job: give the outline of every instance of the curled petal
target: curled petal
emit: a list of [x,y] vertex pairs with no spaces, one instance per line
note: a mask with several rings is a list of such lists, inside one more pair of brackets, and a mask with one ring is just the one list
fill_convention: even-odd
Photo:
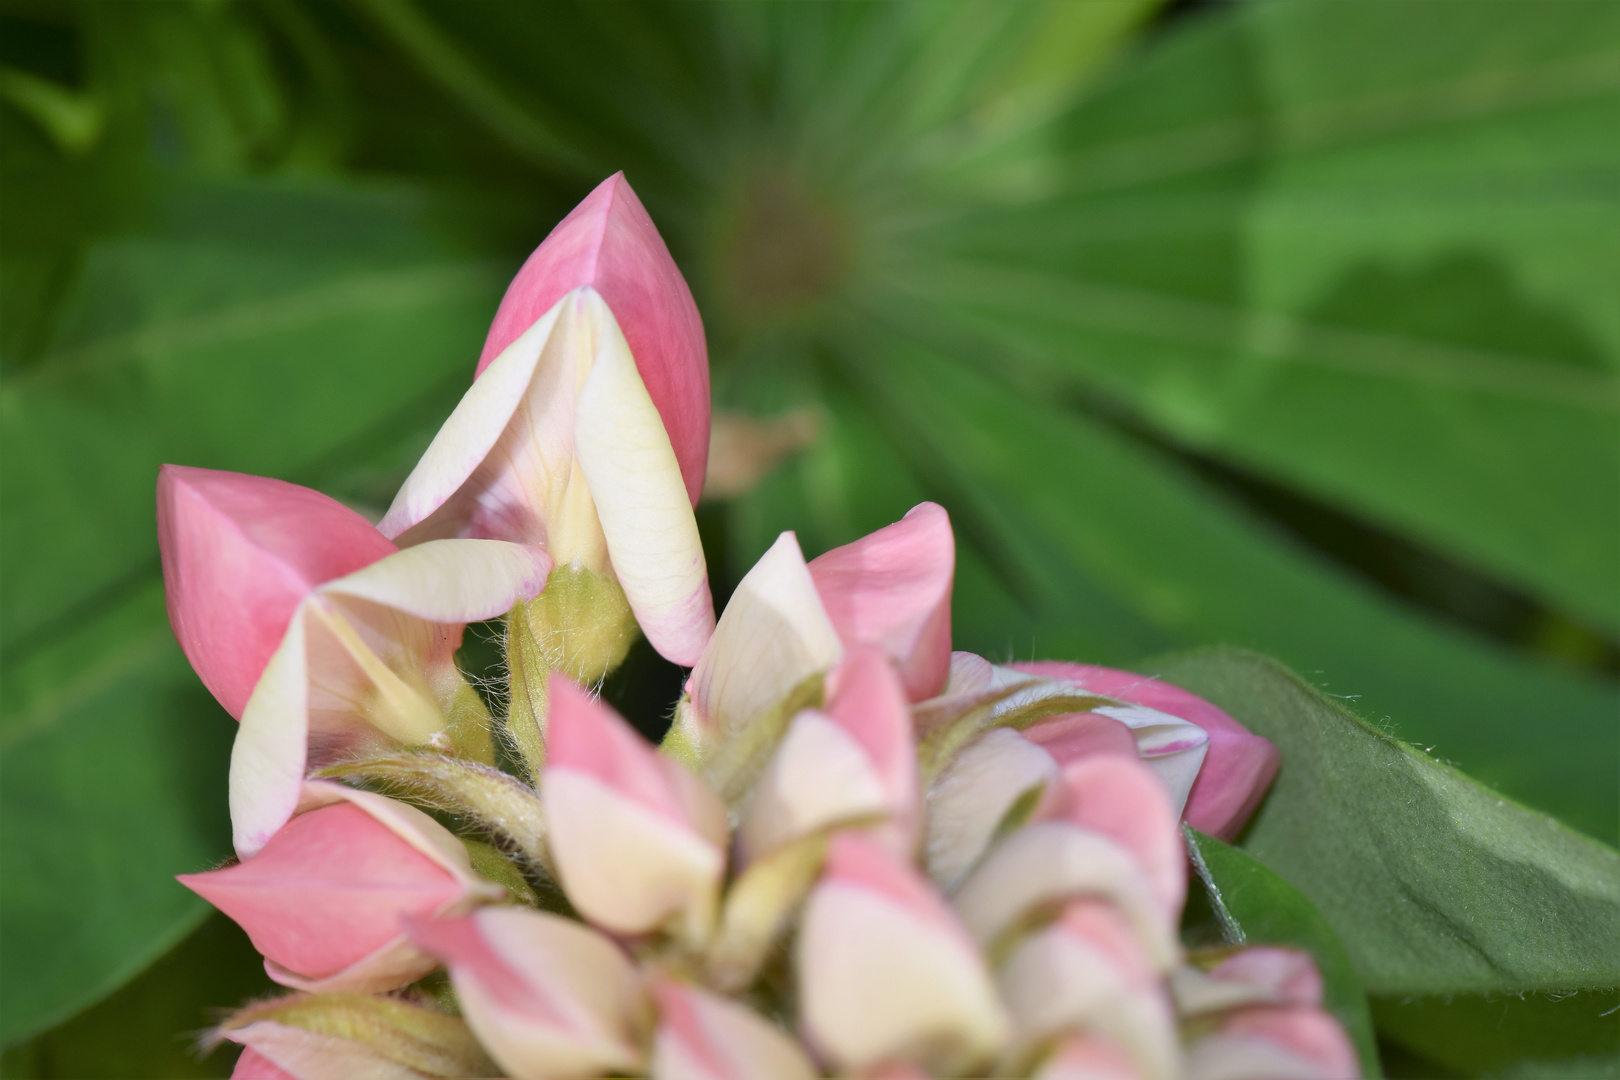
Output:
[[653,1049],[651,1076],[658,1080],[813,1080],[817,1072],[796,1043],[754,1011],[687,984],[669,979],[659,979],[652,987],[660,1018]]
[[879,847],[850,833],[833,838],[824,878],[808,900],[798,940],[801,1019],[810,1039],[839,1069],[856,1070],[895,1060],[908,1060],[945,1071],[960,1071],[993,1054],[1007,1029],[1004,1015],[976,948],[946,906],[914,871]]
[[944,687],[950,663],[950,608],[955,556],[954,539],[946,512],[935,503],[923,503],[909,511],[902,520],[818,557],[808,565],[824,606],[846,647],[858,643],[880,645],[897,665],[908,696],[915,702],[935,695]]
[[185,653],[207,687],[233,717],[240,718],[255,685],[283,637],[300,602],[316,585],[354,572],[394,552],[396,547],[358,513],[315,491],[271,478],[166,464],[160,468],[157,490],[158,530],[170,624]]
[[1139,756],[1136,738],[1128,727],[1118,720],[1098,712],[1076,714],[1064,714],[1031,726],[1023,732],[1024,737],[1045,749],[1060,766],[1097,754],[1109,754],[1133,759]]
[[[1011,812],[1059,779],[1059,769],[1048,750],[1010,729],[998,728],[986,732],[958,754],[929,791],[925,853],[929,873],[943,888],[952,889],[985,851]],[[1134,742],[1128,752],[1134,755]]]
[[479,376],[566,293],[589,286],[601,294],[620,324],[644,384],[661,417],[680,466],[692,505],[699,499],[708,452],[710,401],[707,355],[701,320],[691,293],[648,214],[621,173],[616,173],[593,190],[551,233],[524,264],[508,288],[493,322],[478,365]]
[[595,361],[579,395],[575,437],[578,459],[593,500],[615,574],[647,639],[666,659],[684,666],[696,665],[715,626],[703,551],[692,507],[683,484],[680,463],[623,335],[610,312],[600,320]]
[[408,928],[414,942],[446,963],[466,1020],[490,1055],[517,1080],[538,1080],[632,1070],[641,1064],[635,1036],[644,1023],[645,1006],[636,973],[627,957],[610,940],[571,920],[522,908],[485,908],[465,918],[410,921]]
[[494,541],[436,541],[399,551],[348,576],[321,585],[302,601],[244,710],[231,760],[230,801],[235,845],[239,855],[250,857],[290,818],[301,796],[311,745],[318,745],[327,761],[347,753],[432,741],[449,722],[444,712],[464,685],[451,659],[465,622],[491,618],[541,591],[551,563],[540,549]]
[[549,680],[548,756],[541,787],[553,855],[564,891],[585,917],[615,932],[631,934],[654,930],[677,916],[685,916],[687,932],[701,936],[712,921],[724,862],[727,828],[724,806],[695,776],[645,743],[618,715],[558,675]]
[[402,919],[457,911],[501,897],[501,891],[476,877],[462,844],[431,818],[406,804],[327,782],[309,782],[300,813],[281,829],[255,858],[218,870],[178,878],[241,925],[266,960],[267,972],[281,984],[314,991],[379,992],[406,985],[431,970],[434,962],[407,942]]
[[1271,742],[1252,733],[1219,708],[1192,693],[1150,677],[1107,668],[1060,662],[1039,662],[1012,665],[1019,670],[1056,679],[1070,680],[1090,690],[1178,717],[1204,730],[1209,737],[1208,748],[1197,779],[1192,785],[1184,813],[1185,820],[1199,830],[1230,841],[1253,814],[1280,766],[1280,754]]

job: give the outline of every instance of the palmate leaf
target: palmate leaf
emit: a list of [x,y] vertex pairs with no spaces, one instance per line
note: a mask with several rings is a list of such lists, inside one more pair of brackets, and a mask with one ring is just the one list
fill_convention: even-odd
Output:
[[0,439],[5,459],[0,554],[8,568],[3,623],[5,635],[0,933],[5,939],[0,1041],[9,1042],[76,1011],[120,984],[198,923],[207,907],[172,881],[172,874],[204,868],[230,853],[224,784],[233,724],[191,673],[168,630],[162,599],[152,505],[157,464],[172,461],[275,475],[384,500],[463,388],[503,279],[484,262],[461,255],[426,226],[426,204],[408,195],[308,185],[189,186],[162,218],[167,229],[108,243],[93,251],[50,351],[0,388]]

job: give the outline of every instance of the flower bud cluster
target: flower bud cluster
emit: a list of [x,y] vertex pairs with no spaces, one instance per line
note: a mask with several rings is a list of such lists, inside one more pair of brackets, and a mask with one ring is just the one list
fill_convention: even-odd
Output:
[[[159,524],[172,625],[200,677],[241,723],[229,778],[238,863],[180,879],[243,926],[287,995],[240,1009],[216,1033],[243,1046],[236,1077],[651,1076],[671,1080],[996,1076],[1152,1080],[1355,1076],[1356,1059],[1305,953],[1253,947],[1190,966],[1177,936],[1187,881],[1179,821],[1230,837],[1253,810],[1279,764],[1275,749],[1205,701],[1153,679],[1074,663],[1001,666],[950,648],[955,543],[945,510],[925,502],[894,524],[809,562],[786,532],[743,579],[716,623],[692,510],[702,482],[709,421],[707,357],[695,306],[656,230],[621,176],[593,191],[525,264],[501,305],[475,381],[378,527],[323,495],[274,480],[168,466],[159,479]],[[620,659],[636,628],[669,660],[693,667],[663,747],[652,747],[589,686]],[[507,714],[494,718],[453,662],[465,623],[507,617]]]

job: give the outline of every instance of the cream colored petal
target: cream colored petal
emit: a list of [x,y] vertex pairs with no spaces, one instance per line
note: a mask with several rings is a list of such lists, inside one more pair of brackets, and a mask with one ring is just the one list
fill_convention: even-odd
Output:
[[1181,817],[1189,792],[1201,769],[1208,749],[1208,734],[1201,728],[1176,716],[1139,705],[1100,706],[1093,711],[1121,722],[1131,729],[1137,740],[1138,752],[1143,761],[1165,785],[1171,796],[1171,803],[1177,818]]
[[812,1042],[841,1070],[857,1070],[900,1056],[952,1074],[996,1053],[1006,1032],[1006,1018],[978,954],[870,890],[841,884],[823,884],[812,895],[803,918],[798,945],[801,1019]]
[[429,622],[455,624],[481,621],[503,615],[520,601],[533,598],[542,591],[553,563],[549,555],[537,547],[491,540],[435,540],[404,549],[349,575],[321,585],[317,591],[328,596],[340,596],[375,603]]
[[811,832],[839,822],[886,815],[889,806],[882,779],[858,742],[820,710],[803,710],[794,718],[752,795],[744,815],[739,837],[744,862],[749,862]]
[[1061,823],[1041,822],[1021,828],[1001,843],[974,869],[952,900],[966,927],[983,948],[992,948],[1028,914],[1055,901],[1092,894],[1115,902],[1131,922],[1157,968],[1168,969],[1180,952],[1139,865],[1129,852],[1104,836]]
[[666,658],[685,667],[696,664],[715,626],[703,550],[682,473],[661,417],[643,382],[617,321],[594,290],[584,290],[596,324],[596,351],[593,365],[578,398],[574,447],[593,500],[615,574],[648,641]]
[[615,933],[632,934],[654,931],[680,916],[683,927],[701,937],[712,925],[725,852],[708,838],[638,805],[594,777],[575,769],[553,767],[547,770],[541,794],[550,831],[552,853],[563,889],[576,908],[589,920]]
[[467,1022],[489,1053],[517,1080],[548,1080],[634,1071],[641,1062],[633,1037],[643,1007],[638,977],[623,953],[606,939],[575,921],[521,908],[484,908],[474,918],[484,945],[478,956],[449,956],[452,979]]
[[301,797],[307,758],[308,719],[307,714],[308,688],[304,622],[304,602],[295,614],[280,645],[261,676],[245,708],[233,747],[229,775],[229,805],[233,828],[233,843],[238,855],[245,859],[257,853],[277,830],[293,815]]
[[738,584],[688,685],[707,743],[729,740],[781,701],[808,677],[828,671],[843,659],[843,648],[819,598],[793,533],[785,531]]
[[1057,781],[1060,771],[1049,753],[1016,732],[1004,728],[988,731],[959,752],[929,791],[925,854],[928,872],[943,889],[952,890],[990,844],[1007,813],[1023,797]]
[[[571,294],[564,297],[511,344],[475,380],[405,482],[378,528],[392,539],[427,520],[453,499],[488,459],[511,426],[530,392],[535,374],[561,314],[571,304]],[[541,458],[570,457],[571,430],[561,431],[560,446]],[[446,522],[446,534],[455,536],[467,522]],[[571,415],[573,393],[570,387],[565,402]],[[453,505],[447,510],[467,512],[467,508]],[[502,457],[509,461],[513,456],[510,449]]]

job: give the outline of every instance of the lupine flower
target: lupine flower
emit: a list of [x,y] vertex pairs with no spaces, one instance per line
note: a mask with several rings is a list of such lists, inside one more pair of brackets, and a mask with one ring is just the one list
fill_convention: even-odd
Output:
[[444,828],[413,806],[330,782],[307,781],[298,813],[251,859],[222,869],[178,877],[181,882],[238,922],[265,958],[267,973],[281,984],[312,992],[389,990],[406,985],[433,970],[437,962],[408,942],[402,920],[414,916],[451,915],[507,895],[473,873],[465,846]]
[[464,624],[501,614],[542,589],[551,563],[540,549],[493,541],[443,541],[400,552],[357,514],[317,492],[267,478],[165,465],[158,486],[159,530],[171,622],[190,660],[226,707],[241,720],[231,764],[230,799],[236,851],[245,857],[256,853],[296,810],[308,770],[347,754],[393,745],[440,745],[489,743],[482,706],[453,663]]
[[407,545],[438,537],[482,537],[541,545],[559,565],[614,575],[646,637],[660,653],[678,664],[694,664],[715,623],[693,508],[700,494],[709,440],[708,367],[703,331],[691,294],[654,226],[621,173],[599,185],[539,246],[513,280],[495,317],[472,385],[403,486],[379,528]]
[[[509,1075],[520,1080],[649,1072],[660,1080],[802,1079],[827,1071],[864,1080],[911,1080],[986,1072],[1061,1080],[1335,1077],[1354,1067],[1347,1037],[1320,1005],[1322,982],[1303,954],[1268,948],[1186,958],[1176,935],[1187,884],[1180,811],[1233,830],[1260,797],[1273,751],[1199,698],[1134,675],[1070,666],[1003,667],[949,648],[954,545],[944,510],[925,503],[898,523],[810,562],[785,532],[739,585],[710,637],[701,561],[684,563],[694,486],[685,390],[703,343],[682,320],[691,300],[639,205],[616,177],[565,221],[518,276],[492,331],[482,374],[391,510],[387,529],[413,545],[400,552],[344,519],[335,553],[299,547],[311,506],[335,521],[344,514],[304,492],[276,514],[259,513],[279,489],[256,487],[247,508],[187,492],[165,559],[174,563],[176,630],[222,700],[242,701],[240,865],[185,879],[244,924],[278,980],[315,991],[246,1007],[218,1031],[243,1045],[242,1077]],[[555,559],[621,584],[645,631],[666,656],[696,663],[662,752],[548,660],[524,674],[531,729],[506,728],[531,769],[522,780],[498,773],[450,723],[445,687],[466,689],[449,658],[462,621],[502,613],[535,594]],[[503,890],[472,872],[468,846],[429,818],[381,796],[303,779],[312,735],[319,754],[352,756],[333,773],[423,783],[408,793],[487,831],[480,869],[513,885]],[[254,617],[272,622],[237,656],[211,638],[232,631],[209,595],[231,585],[236,551],[291,570],[251,574]],[[396,989],[439,963],[446,967],[458,1010],[439,1011],[418,990],[373,997],[331,991]],[[505,536],[538,546],[436,536]],[[307,802],[282,808],[289,783]]]

